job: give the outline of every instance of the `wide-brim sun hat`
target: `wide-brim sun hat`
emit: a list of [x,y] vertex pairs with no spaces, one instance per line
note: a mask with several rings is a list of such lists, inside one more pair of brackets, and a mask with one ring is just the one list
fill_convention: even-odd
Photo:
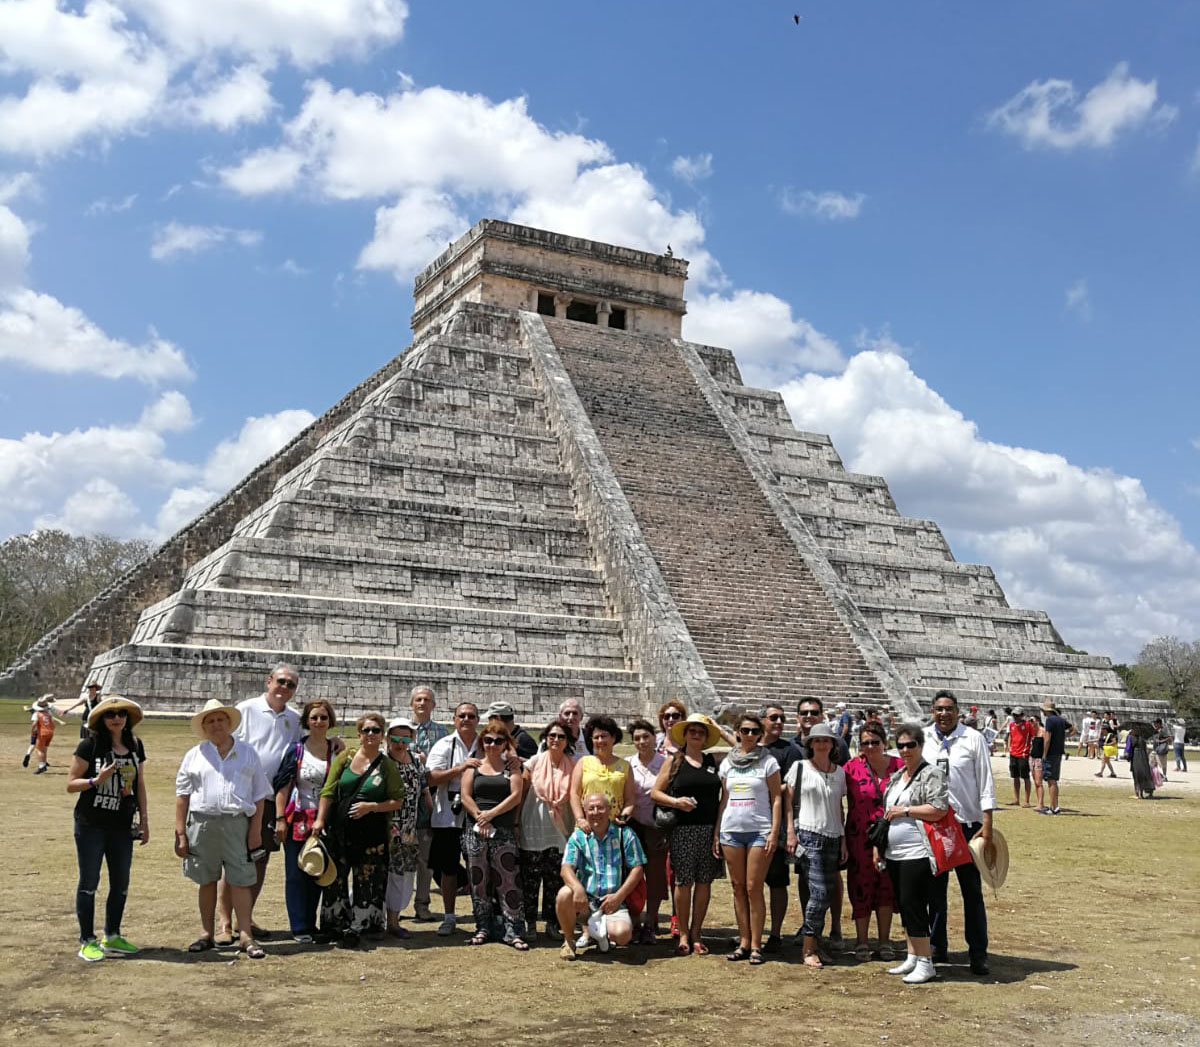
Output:
[[995,861],[990,866],[985,859],[985,843],[979,835],[975,836],[968,845],[973,860],[980,874],[983,884],[997,890],[1004,885],[1008,874],[1010,858],[1007,840],[999,830],[992,829],[992,842],[995,848]]
[[143,711],[140,705],[136,702],[119,695],[105,695],[88,716],[87,726],[95,731],[106,713],[115,709],[124,709],[128,715],[127,724],[131,727],[135,726],[143,719]]
[[1057,708],[1054,702],[1050,701],[1044,701],[1040,707],[1042,712],[1047,713],[1057,713]]
[[305,873],[314,878],[317,886],[326,887],[332,884],[337,874],[336,866],[320,838],[314,834],[308,837],[297,858],[298,867]]
[[681,748],[685,746],[685,736],[687,728],[691,725],[698,724],[705,727],[707,735],[704,745],[706,749],[712,747],[722,740],[722,736],[718,727],[710,717],[702,713],[692,713],[684,720],[675,723],[670,730],[670,736],[675,745]]
[[53,693],[47,693],[32,702],[32,707],[43,710],[48,709],[52,706],[54,697]]
[[193,732],[202,739],[207,740],[202,725],[204,718],[211,713],[224,712],[229,716],[231,732],[237,729],[241,720],[241,712],[234,706],[227,706],[217,699],[210,699],[205,704],[203,708],[192,717]]

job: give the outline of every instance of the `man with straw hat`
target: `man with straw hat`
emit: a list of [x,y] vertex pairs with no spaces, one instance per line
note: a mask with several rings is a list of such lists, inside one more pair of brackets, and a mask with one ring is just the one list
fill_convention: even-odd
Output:
[[[214,929],[218,882],[223,873],[240,926],[240,950],[254,960],[265,955],[251,934],[251,889],[257,880],[255,861],[261,851],[263,802],[272,796],[271,785],[252,746],[235,739],[233,733],[242,718],[239,710],[212,698],[192,719],[193,732],[203,740],[184,755],[176,779],[175,852],[183,861],[183,873],[199,886],[198,905],[204,934],[187,948],[189,952],[202,952],[215,947]],[[233,945],[232,938],[221,945]]]

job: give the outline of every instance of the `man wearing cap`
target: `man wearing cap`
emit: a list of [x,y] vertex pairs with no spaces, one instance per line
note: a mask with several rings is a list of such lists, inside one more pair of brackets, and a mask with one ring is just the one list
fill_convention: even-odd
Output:
[[[299,742],[301,737],[300,714],[288,705],[298,689],[298,675],[294,667],[280,662],[267,675],[264,694],[238,703],[240,722],[236,729],[236,739],[247,744],[253,749],[268,780],[273,780],[287,751]],[[271,851],[279,849],[280,845],[275,836],[275,804],[268,804],[263,817],[263,856],[256,863],[256,883],[251,889],[251,916],[264,882]],[[228,893],[222,885],[218,897],[222,937],[228,937],[231,924],[231,901]],[[256,926],[251,928],[251,933],[260,938],[269,938],[269,934]],[[335,755],[342,747],[339,741],[334,746]]]
[[249,958],[258,959],[265,955],[251,933],[251,890],[257,878],[253,853],[261,848],[264,803],[272,794],[271,785],[252,746],[236,740],[233,733],[242,718],[239,710],[212,699],[192,719],[193,732],[203,740],[184,755],[176,779],[175,852],[183,861],[183,873],[199,886],[198,899],[203,935],[188,947],[188,952],[202,952],[214,948],[214,923],[219,881],[223,874],[230,900],[238,916],[240,948]]
[[[433,716],[436,700],[433,688],[423,683],[413,687],[410,693],[411,719],[414,725],[413,755],[424,767],[434,745],[448,734],[445,726],[434,720]],[[418,858],[414,897],[414,919],[419,922],[432,922],[435,918],[431,910],[431,873],[429,861],[432,838],[431,813],[424,803],[418,807],[417,834]]]
[[1012,780],[1014,798],[1010,805],[1020,805],[1020,786],[1024,781],[1025,791],[1025,808],[1031,807],[1031,781],[1030,756],[1033,740],[1037,734],[1037,726],[1026,718],[1022,707],[1016,707],[1011,710],[1008,732],[1009,773]]
[[1046,701],[1041,706],[1042,712],[1046,714],[1041,731],[1043,742],[1043,780],[1048,788],[1049,806],[1043,808],[1040,813],[1051,815],[1061,814],[1059,803],[1059,784],[1068,728],[1067,722],[1059,713],[1052,701]]
[[[786,829],[781,818],[776,847],[771,858],[764,881],[769,890],[770,931],[764,946],[764,952],[773,953],[780,951],[782,931],[788,909],[790,880],[786,842]],[[794,742],[782,736],[787,717],[782,705],[771,703],[764,706],[761,714],[764,730],[761,745],[779,762],[781,781],[796,761],[803,759],[803,752]]]
[[[989,862],[993,860],[992,829],[993,812],[996,806],[990,755],[984,736],[960,722],[957,698],[950,690],[940,690],[935,694],[933,704],[933,730],[927,733],[923,753],[925,761],[942,769],[948,780],[951,805],[968,841],[978,835],[981,839]],[[980,876],[973,862],[954,869],[963,900],[965,934],[972,974],[985,975],[989,972],[987,960],[988,942],[987,917]],[[947,892],[949,872],[934,878],[930,906],[930,938],[934,962],[947,963]]]
[[101,685],[98,681],[93,679],[86,686],[86,693],[76,701],[62,710],[63,715],[67,715],[82,707],[80,730],[80,740],[86,740],[89,735],[88,720],[91,713],[100,700]]
[[515,725],[515,713],[513,708],[509,703],[502,701],[495,701],[489,705],[484,717],[485,721],[494,717],[504,722],[508,728],[515,745],[517,756],[523,761],[538,753],[538,742],[522,727]]

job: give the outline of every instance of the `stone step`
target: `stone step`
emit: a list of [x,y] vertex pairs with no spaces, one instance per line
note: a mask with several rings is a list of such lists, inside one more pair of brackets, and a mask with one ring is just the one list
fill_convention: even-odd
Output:
[[515,662],[527,664],[617,669],[625,668],[618,621],[608,618],[564,616],[377,600],[351,600],[306,594],[214,589],[184,589],[142,612],[131,642],[223,646],[279,647],[333,655],[401,655],[412,658]]
[[493,378],[521,385],[532,385],[532,366],[527,351],[516,342],[505,342],[489,337],[454,337],[440,336],[411,350],[405,360],[414,370],[429,376],[448,375],[464,375]]
[[859,606],[875,632],[885,643],[906,642],[978,645],[985,648],[1024,649],[1053,654],[1062,650],[1061,638],[1044,612],[1021,611],[1010,608],[948,608],[943,606],[935,610],[901,606],[892,602],[880,607],[864,603]]
[[945,606],[957,603],[969,603],[980,607],[989,605],[1008,606],[1003,593],[990,567],[954,561],[935,562],[894,554],[889,555],[826,549],[827,558],[839,576],[858,600],[919,598],[919,594],[927,594]]
[[155,709],[193,713],[212,697],[224,702],[261,693],[264,668],[285,660],[299,671],[300,685],[295,702],[329,699],[343,723],[368,710],[398,715],[408,710],[411,687],[422,683],[434,688],[440,713],[461,701],[474,701],[482,708],[492,701],[506,701],[514,707],[519,723],[547,724],[565,698],[578,698],[586,709],[605,710],[621,720],[641,710],[637,672],[477,661],[317,654],[288,648],[216,647],[185,645],[127,644],[101,654],[92,665],[105,692],[120,693]]

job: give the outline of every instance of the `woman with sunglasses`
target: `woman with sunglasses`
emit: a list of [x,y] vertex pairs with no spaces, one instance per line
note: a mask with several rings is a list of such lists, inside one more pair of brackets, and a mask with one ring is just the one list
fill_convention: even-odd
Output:
[[356,720],[359,748],[348,748],[334,758],[321,793],[313,832],[324,832],[338,871],[335,880],[323,893],[322,927],[345,948],[357,948],[362,934],[381,936],[384,931],[384,910],[388,873],[388,815],[403,806],[405,789],[401,773],[381,749],[386,722],[379,713],[367,713]]
[[[67,792],[79,794],[74,813],[74,830],[79,872],[76,901],[80,945],[77,956],[88,962],[103,960],[106,955],[129,955],[139,951],[120,934],[130,877],[133,839],[138,839],[143,846],[150,840],[145,780],[140,768],[146,759],[142,742],[133,735],[133,727],[143,718],[139,704],[117,695],[104,696],[88,715],[89,736],[77,745],[68,773]],[[107,863],[109,882],[103,938],[96,940],[94,924],[95,897],[98,890],[102,863]],[[133,822],[135,813],[140,816],[137,826]]]
[[498,901],[504,942],[520,952],[526,952],[524,909],[519,879],[519,857],[515,826],[522,795],[522,775],[509,771],[508,754],[514,747],[508,727],[503,720],[494,717],[489,719],[480,739],[482,754],[479,764],[464,771],[461,782],[461,799],[468,821],[462,832],[462,848],[468,864],[471,894],[476,930],[468,944],[481,946],[492,940],[492,925]]
[[949,808],[948,782],[945,775],[937,766],[926,762],[922,756],[925,737],[923,729],[916,724],[904,724],[897,730],[897,746],[904,768],[890,779],[884,798],[885,816],[889,823],[888,842],[884,857],[907,940],[907,955],[904,962],[887,970],[889,974],[901,975],[907,984],[923,984],[936,976],[932,960],[929,936],[929,909],[934,886],[931,845],[922,823],[939,821]]
[[764,880],[775,848],[781,815],[780,767],[775,757],[760,745],[764,732],[763,721],[757,716],[745,713],[736,724],[738,747],[729,753],[719,768],[723,789],[718,821],[719,833],[717,844],[728,866],[739,936],[739,946],[726,958],[731,961],[749,960],[751,966],[764,963],[762,941],[765,919]]
[[555,910],[557,894],[563,884],[560,871],[566,843],[575,825],[570,799],[571,779],[574,766],[572,737],[569,725],[564,720],[555,719],[541,732],[541,750],[525,762],[523,774],[523,801],[520,822],[520,871],[527,939],[535,940],[540,898],[540,912],[547,936],[556,942],[562,939]]
[[671,730],[675,724],[686,719],[688,715],[686,707],[679,699],[672,699],[660,707],[657,717],[660,730],[656,738],[656,747],[659,752],[668,758],[672,757],[678,749],[671,737]]
[[636,917],[632,941],[652,946],[657,939],[659,910],[668,893],[667,870],[668,841],[666,832],[655,825],[653,800],[650,793],[667,758],[657,750],[655,728],[649,720],[638,718],[628,725],[635,747],[635,756],[629,760],[635,787],[635,802],[631,825],[641,844],[645,859],[643,870],[646,886],[645,906],[641,914]]
[[861,724],[858,734],[859,755],[844,766],[847,790],[846,841],[848,857],[848,889],[856,931],[855,957],[862,962],[869,961],[873,954],[868,940],[871,913],[876,915],[879,959],[890,962],[895,959],[890,940],[894,901],[890,878],[879,869],[867,833],[872,822],[883,816],[884,793],[891,776],[904,765],[899,757],[888,755],[885,748],[886,736],[882,723],[869,720]]
[[399,939],[408,939],[411,933],[400,924],[400,914],[408,905],[413,896],[418,869],[419,847],[417,832],[418,813],[422,806],[431,809],[433,803],[428,796],[426,768],[414,754],[416,724],[407,718],[397,717],[387,724],[387,753],[402,777],[405,791],[403,805],[392,813],[389,823],[388,881],[385,900],[386,904],[387,934]]
[[335,746],[328,733],[336,724],[336,717],[331,704],[324,699],[306,702],[300,717],[301,728],[308,733],[285,753],[278,772],[272,784],[275,791],[275,833],[285,855],[285,899],[292,939],[301,944],[312,944],[317,932],[317,918],[322,892],[315,879],[299,869],[298,858],[317,818],[321,790],[327,777]]

